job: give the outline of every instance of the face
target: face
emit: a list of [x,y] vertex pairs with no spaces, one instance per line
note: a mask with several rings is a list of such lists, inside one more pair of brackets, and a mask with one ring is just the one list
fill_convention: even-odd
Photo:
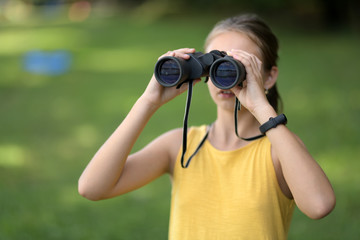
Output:
[[[214,37],[207,47],[206,52],[210,52],[212,50],[229,51],[232,49],[236,49],[245,51],[256,56],[262,61],[261,54],[259,47],[245,34],[237,32],[228,31],[220,34]],[[223,108],[233,111],[234,107],[235,97],[233,93],[229,90],[223,90],[218,88],[214,86],[210,79],[208,83],[210,94],[217,106]]]

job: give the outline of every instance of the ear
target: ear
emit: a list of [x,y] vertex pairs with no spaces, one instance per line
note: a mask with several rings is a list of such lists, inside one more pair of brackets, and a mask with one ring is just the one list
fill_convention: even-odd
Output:
[[266,75],[264,83],[264,88],[267,89],[271,89],[275,84],[277,80],[278,76],[278,67],[273,65],[269,72],[266,73]]

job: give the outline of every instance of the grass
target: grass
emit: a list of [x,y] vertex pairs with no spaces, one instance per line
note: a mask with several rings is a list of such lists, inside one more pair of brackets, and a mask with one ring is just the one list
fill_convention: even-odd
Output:
[[[194,47],[201,50],[205,36],[217,19],[206,21],[197,19],[157,21],[149,24],[124,17],[115,17],[108,19],[91,19],[84,23],[30,21],[25,24],[5,24],[0,31],[0,133],[0,239],[167,239],[167,233],[171,185],[166,175],[143,188],[114,199],[94,203],[80,197],[77,192],[77,179],[86,165],[98,148],[119,124],[144,89],[152,73],[157,57],[168,50],[183,47]],[[360,85],[358,73],[360,49],[358,45],[359,36],[347,33],[309,33],[284,30],[275,26],[281,44],[279,85],[291,129],[299,135],[327,173],[337,194],[337,207],[331,215],[320,221],[311,220],[296,210],[288,239],[356,239],[360,234],[359,226],[360,208],[358,203],[360,190],[358,174],[360,153],[359,147],[360,97]],[[71,70],[67,74],[56,76],[34,75],[23,70],[22,60],[25,53],[34,49],[51,51],[63,48],[72,54]],[[185,94],[171,102],[158,111],[144,131],[134,150],[141,148],[156,136],[172,128],[181,127],[185,100]],[[214,106],[208,95],[206,86],[199,83],[195,89],[189,122],[193,125],[213,122],[215,115]]]

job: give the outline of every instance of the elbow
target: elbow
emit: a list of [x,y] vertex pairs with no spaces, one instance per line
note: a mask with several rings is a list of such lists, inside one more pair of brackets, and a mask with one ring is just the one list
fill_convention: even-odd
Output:
[[81,189],[81,190],[79,189],[78,191],[81,196],[89,200],[93,201],[97,201],[101,200],[101,198],[95,195],[90,193],[90,192],[85,191]]
[[334,194],[333,196],[328,197],[325,199],[320,200],[316,203],[314,205],[312,210],[306,214],[309,218],[316,220],[321,219],[325,217],[330,214],[335,207],[336,203],[336,199]]
[[90,186],[87,186],[87,184],[83,183],[80,181],[79,180],[78,187],[78,193],[83,197],[89,200],[94,201],[98,201],[104,199],[95,191],[93,190],[95,189]]

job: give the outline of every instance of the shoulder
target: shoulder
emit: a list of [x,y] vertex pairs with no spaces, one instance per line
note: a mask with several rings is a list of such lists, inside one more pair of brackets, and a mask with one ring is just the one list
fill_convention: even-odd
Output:
[[182,144],[182,132],[183,132],[182,128],[177,128],[168,131],[164,133],[155,139],[151,144],[153,148],[158,149],[158,151],[163,153],[163,154],[167,156],[168,166],[168,172],[172,175],[174,163],[175,163],[177,156],[177,155]]
[[[166,132],[154,140],[156,141],[159,148],[160,147],[164,149],[167,153],[169,161],[169,173],[172,175],[174,167],[176,161],[181,147],[183,142],[183,129],[181,128],[177,128]],[[202,126],[194,126],[190,128],[189,129],[187,135],[188,140],[188,144],[191,144],[191,142],[195,137],[207,129],[205,125]]]
[[162,145],[170,147],[175,146],[181,144],[182,134],[182,130],[181,128],[177,128],[168,131],[164,133],[153,141],[160,142]]
[[154,140],[153,143],[154,144],[165,150],[169,151],[170,154],[175,149],[177,149],[178,150],[181,145],[182,141],[182,129],[180,128],[175,128],[177,129],[173,129],[166,132],[161,135]]

